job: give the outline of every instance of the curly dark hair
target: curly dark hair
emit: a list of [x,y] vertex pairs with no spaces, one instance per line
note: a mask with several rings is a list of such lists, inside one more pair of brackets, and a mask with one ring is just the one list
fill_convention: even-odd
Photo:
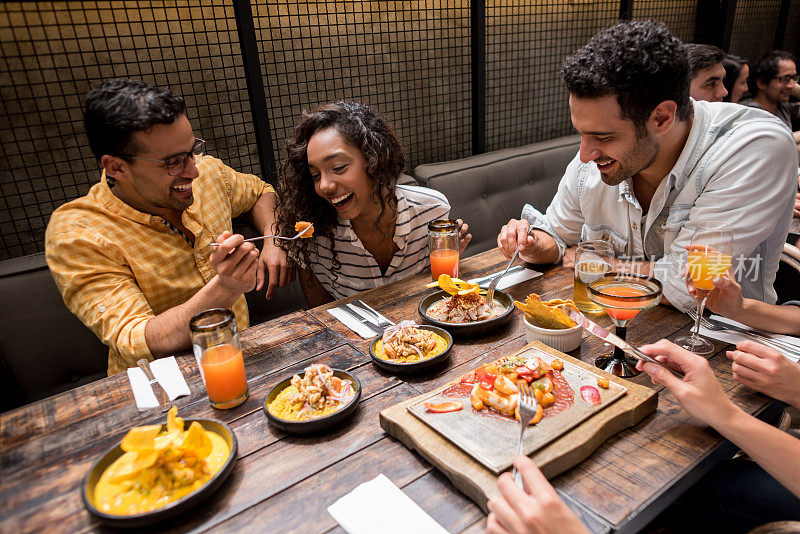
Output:
[[773,50],[763,55],[762,55],[752,68],[748,80],[748,91],[752,96],[756,96],[759,91],[757,81],[767,84],[776,76],[779,71],[779,64],[781,60],[788,60],[797,63],[795,56],[789,52],[781,50]]
[[135,155],[142,149],[133,141],[133,133],[147,130],[155,124],[171,124],[179,116],[185,114],[186,109],[184,99],[171,93],[169,89],[158,89],[143,81],[119,78],[105,81],[87,93],[84,120],[85,128],[91,149],[98,161],[106,154],[124,157]]
[[[380,210],[374,224],[376,230],[386,237],[379,224],[387,210],[397,211],[396,190],[397,181],[405,166],[405,159],[401,143],[390,125],[365,104],[349,101],[339,101],[322,106],[312,112],[304,112],[301,122],[295,127],[293,137],[286,144],[287,156],[282,166],[277,188],[277,229],[285,235],[293,235],[295,222],[308,221],[313,223],[315,235],[326,237],[332,242],[338,218],[335,208],[316,193],[308,165],[307,148],[309,140],[318,131],[334,128],[347,142],[360,150],[366,161],[366,171],[372,183],[371,197],[378,205]],[[315,251],[317,246],[315,240],[301,240],[283,241],[279,245],[292,255],[303,258],[307,263],[310,247]],[[338,271],[340,264],[333,249],[333,271]]]
[[723,60],[723,66],[726,72],[723,83],[728,93],[723,99],[723,101],[730,102],[732,93],[734,86],[740,75],[743,67],[748,64],[747,60],[738,56],[731,54],[727,54]]
[[667,100],[676,101],[678,120],[689,121],[693,112],[689,97],[690,71],[685,44],[670,34],[665,24],[649,21],[623,21],[601,31],[592,37],[586,45],[564,60],[561,69],[561,77],[570,93],[580,98],[599,98],[616,94],[623,118],[632,120],[640,138],[646,134],[645,126],[653,110],[662,102]]

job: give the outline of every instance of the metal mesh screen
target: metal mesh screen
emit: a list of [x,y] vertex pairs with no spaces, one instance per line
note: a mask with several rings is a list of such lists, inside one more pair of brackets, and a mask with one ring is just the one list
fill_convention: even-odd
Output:
[[783,48],[788,51],[792,52],[796,56],[800,56],[800,0],[791,0],[787,27],[784,36],[784,43]]
[[82,117],[85,93],[102,80],[114,77],[138,78],[162,87],[167,86],[187,99],[188,114],[198,135],[208,140],[209,151],[240,171],[260,173],[255,145],[233,9],[229,1],[200,1],[13,3],[0,3],[0,188],[0,260],[43,250],[44,231],[51,212],[66,201],[84,194],[100,175],[85,138]]
[[274,144],[276,161],[281,162],[285,155],[283,148],[303,110],[338,99],[360,100],[385,116],[395,128],[407,152],[408,170],[421,163],[468,156],[471,148],[470,17],[469,0],[442,0],[434,2],[337,1],[333,2],[308,2],[304,0],[273,0],[253,8]]
[[[738,55],[749,60],[752,66],[759,57],[773,48],[774,39],[780,7],[780,0],[737,0],[736,9],[731,36],[730,53]],[[796,20],[793,26],[797,26]]]
[[674,0],[668,3],[660,0],[634,0],[633,7],[633,19],[654,19],[665,23],[672,34],[687,43],[692,42],[694,37],[697,7],[697,0]]
[[584,44],[597,31],[617,21],[620,3],[614,1],[578,2],[566,1],[543,4],[534,0],[515,2],[486,2],[486,149],[491,150],[518,146],[572,133],[568,102],[568,95],[561,82],[559,72],[563,58]]

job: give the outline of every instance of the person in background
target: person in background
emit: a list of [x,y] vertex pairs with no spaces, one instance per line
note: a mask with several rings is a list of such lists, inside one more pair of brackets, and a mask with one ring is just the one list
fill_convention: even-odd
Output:
[[734,103],[738,103],[742,98],[748,89],[748,80],[750,69],[747,61],[741,57],[731,54],[727,54],[723,60],[723,66],[725,70],[725,76],[723,79],[723,83],[728,93],[723,99],[723,101]]
[[562,262],[565,267],[573,266],[575,245],[584,240],[608,240],[627,269],[656,277],[663,285],[663,299],[683,311],[697,306],[680,274],[698,221],[727,220],[734,231],[734,260],[757,275],[742,278],[744,295],[774,303],[777,299],[773,284],[791,218],[797,179],[797,151],[789,132],[775,117],[755,109],[692,100],[689,96],[689,64],[684,45],[661,24],[651,21],[624,21],[600,32],[562,64],[561,75],[567,86],[572,123],[581,136],[580,150],[567,167],[556,194],[544,215],[529,204],[523,208],[521,220],[511,219],[500,231],[496,244],[509,259],[518,247],[521,260],[538,264]]
[[[316,306],[419,273],[431,265],[427,244],[427,223],[449,216],[450,207],[444,195],[432,189],[396,184],[406,164],[401,144],[391,127],[367,106],[356,102],[341,101],[326,105],[313,112],[304,114],[287,146],[287,157],[282,166],[278,204],[278,227],[292,229],[297,221],[308,221],[314,224],[314,238],[280,243],[300,266],[299,279],[309,306]],[[471,238],[467,226],[459,220],[460,248],[462,253]]]
[[[683,349],[665,339],[639,349],[671,368],[679,370],[685,375],[682,381],[659,364],[639,362],[637,367],[649,374],[654,384],[663,384],[675,397],[683,409],[691,416],[708,425],[739,447],[756,462],[736,459],[722,464],[696,486],[682,501],[696,509],[674,511],[675,532],[745,532],[757,526],[774,521],[800,519],[800,458],[800,440],[748,414],[733,403],[723,390],[707,360]],[[497,483],[500,495],[488,501],[487,529],[490,534],[587,533],[584,526],[561,499],[533,462],[524,455],[513,461],[522,476],[525,489],[518,488],[509,472],[501,474]]]
[[726,73],[723,63],[726,54],[720,49],[711,45],[690,43],[685,45],[689,60],[691,81],[690,86],[690,96],[696,100],[703,100],[711,102],[721,102],[727,96],[728,92],[723,82]]
[[283,251],[266,242],[262,253],[240,235],[233,235],[231,218],[247,212],[256,228],[266,234],[274,233],[274,189],[255,176],[239,173],[205,152],[205,141],[195,136],[182,98],[138,80],[114,79],[102,83],[86,95],[85,125],[90,147],[103,169],[101,179],[85,196],[66,203],[53,212],[45,234],[45,256],[51,272],[68,308],[109,347],[108,375],[136,366],[137,359],[167,356],[190,346],[189,319],[199,312],[216,306],[233,309],[239,329],[247,328],[249,320],[244,293],[263,285],[268,272],[268,299],[275,287],[288,285],[294,275]]

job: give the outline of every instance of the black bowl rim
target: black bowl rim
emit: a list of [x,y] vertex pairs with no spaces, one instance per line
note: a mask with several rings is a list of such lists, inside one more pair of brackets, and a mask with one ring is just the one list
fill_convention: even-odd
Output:
[[362,388],[360,381],[355,375],[345,370],[332,368],[334,374],[339,373],[343,374],[356,385],[356,393],[352,399],[344,406],[340,409],[328,415],[321,417],[303,421],[293,421],[280,418],[271,413],[268,409],[269,399],[274,391],[278,394],[289,385],[291,379],[294,375],[290,376],[279,382],[269,390],[265,397],[263,405],[263,409],[269,421],[285,432],[309,433],[325,429],[329,426],[348,416],[354,411],[357,406],[361,396]]
[[443,352],[437,355],[417,362],[403,363],[397,363],[382,359],[377,356],[374,351],[374,347],[377,342],[382,336],[382,334],[376,335],[369,343],[369,350],[373,363],[386,370],[398,372],[412,372],[434,366],[446,358],[452,348],[454,342],[452,334],[440,326],[423,324],[424,325],[417,325],[418,328],[429,330],[445,338],[448,342],[447,346]]
[[[102,461],[119,449],[123,453],[121,446],[121,440],[111,447],[94,462],[84,478],[81,493],[84,504],[89,513],[108,525],[119,527],[126,527],[135,528],[158,523],[172,518],[180,510],[188,509],[199,503],[217,490],[230,474],[237,461],[238,453],[238,441],[234,432],[226,423],[215,419],[184,419],[185,427],[196,421],[209,431],[216,431],[207,429],[204,423],[212,423],[221,427],[230,435],[231,449],[228,458],[219,471],[204,484],[192,492],[177,500],[151,511],[133,515],[117,515],[100,511],[88,497],[89,487],[89,480]],[[167,424],[162,422],[162,431]]]
[[507,299],[509,304],[505,312],[498,316],[488,320],[457,324],[440,321],[432,318],[423,311],[423,303],[429,299],[433,299],[427,307],[437,300],[442,298],[446,298],[449,294],[443,290],[439,290],[423,297],[418,306],[418,313],[424,320],[434,326],[448,330],[452,330],[453,333],[462,332],[469,332],[475,330],[482,332],[498,328],[506,323],[511,318],[515,308],[513,304],[514,299],[507,293],[501,290],[495,290],[495,300],[499,294]]

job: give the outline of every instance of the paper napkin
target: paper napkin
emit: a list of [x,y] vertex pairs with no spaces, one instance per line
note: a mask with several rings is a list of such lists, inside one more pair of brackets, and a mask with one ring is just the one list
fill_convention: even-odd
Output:
[[[169,357],[150,361],[150,367],[154,376],[164,389],[171,400],[175,400],[177,397],[190,395],[191,392],[184,378],[174,357]],[[159,404],[146,376],[139,367],[126,369],[138,409],[143,410],[157,408]]]
[[[700,335],[711,338],[730,343],[734,345],[741,341],[751,339],[751,338],[741,333],[729,331],[715,331],[707,329],[701,326],[700,331]],[[794,346],[800,351],[800,339],[791,336],[779,334],[769,334],[769,336],[775,339],[787,342]],[[712,318],[719,321],[743,328],[751,328],[746,325],[724,317],[712,314]],[[794,361],[798,361],[798,358],[790,354],[782,353],[788,358]]]
[[327,309],[328,313],[364,339],[368,339],[373,338],[377,333],[356,319],[346,312],[338,308]]
[[328,511],[348,534],[373,534],[377,532],[388,534],[422,533],[427,534],[447,534],[446,530],[433,519],[384,475],[380,474],[373,480],[363,483],[328,507]]
[[[522,269],[505,275],[499,282],[496,289],[502,290],[530,279],[542,276],[542,273],[528,268],[524,268]],[[479,280],[481,277],[467,281],[470,283],[477,283],[473,280]],[[486,288],[492,282],[488,280],[485,284]],[[500,275],[502,271],[493,274]]]

